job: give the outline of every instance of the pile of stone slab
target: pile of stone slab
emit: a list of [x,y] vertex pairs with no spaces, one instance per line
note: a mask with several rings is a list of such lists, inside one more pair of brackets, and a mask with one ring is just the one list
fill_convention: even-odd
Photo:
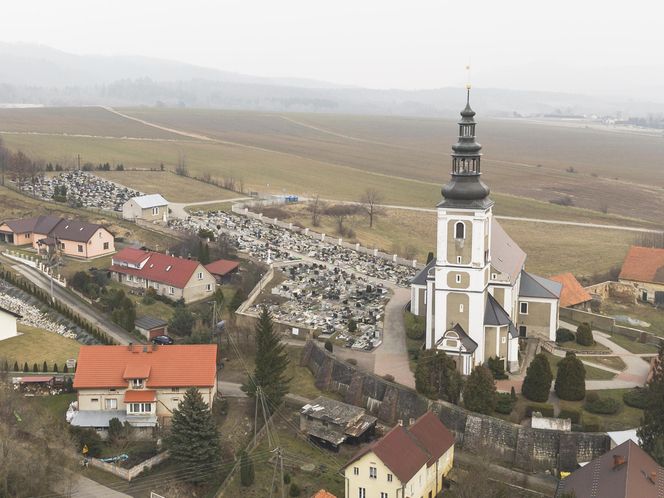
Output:
[[77,339],[77,334],[64,324],[55,322],[38,308],[24,301],[19,298],[5,293],[0,288],[0,307],[20,315],[19,323],[56,333],[65,337],[73,339]]

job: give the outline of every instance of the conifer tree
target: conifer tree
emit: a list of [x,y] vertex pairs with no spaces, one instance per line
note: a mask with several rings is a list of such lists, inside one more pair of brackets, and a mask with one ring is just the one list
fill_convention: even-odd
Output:
[[280,404],[284,395],[288,392],[289,384],[291,379],[286,377],[286,373],[289,363],[288,355],[283,344],[274,329],[272,319],[268,309],[264,306],[261,311],[256,328],[255,338],[256,342],[255,368],[252,383],[251,379],[243,386],[243,390],[251,397],[256,397],[257,386],[261,387],[264,394],[268,399],[273,408]]
[[660,342],[659,353],[651,379],[647,383],[645,392],[646,404],[643,415],[642,424],[638,430],[637,434],[641,441],[642,448],[650,454],[660,465],[664,465],[664,342]]
[[48,370],[47,362],[45,361],[44,360],[42,367],[42,372],[47,372]]
[[[208,407],[197,388],[189,388],[177,408],[173,412],[171,430],[166,439],[171,457],[175,461],[179,463],[179,468],[185,473],[182,477],[187,481],[197,483],[206,479],[217,465],[220,457],[220,450],[219,435]],[[187,469],[198,469],[195,473],[187,472]]]
[[565,358],[559,362],[555,385],[555,392],[560,399],[571,401],[577,401],[582,400],[585,396],[585,369],[582,363],[573,352],[568,352]]
[[251,486],[254,482],[255,477],[255,473],[253,463],[250,456],[243,450],[240,455],[240,470],[241,484],[246,487]]
[[485,414],[490,414],[494,411],[497,400],[495,383],[491,371],[485,366],[478,365],[472,371],[465,385],[463,393],[464,406],[469,410]]
[[462,379],[453,360],[442,351],[426,350],[421,352],[418,358],[415,375],[416,385],[417,391],[432,399],[442,398],[453,403],[458,403],[462,387]]
[[13,371],[17,372],[19,371],[19,367],[17,362],[16,360],[13,367]]
[[548,359],[543,353],[539,353],[534,358],[529,366],[528,366],[522,388],[522,394],[530,400],[538,402],[543,402],[547,401],[550,393],[553,376]]

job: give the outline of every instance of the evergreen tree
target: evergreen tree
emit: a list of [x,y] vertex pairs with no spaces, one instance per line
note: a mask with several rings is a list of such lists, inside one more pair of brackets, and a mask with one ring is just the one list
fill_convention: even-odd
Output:
[[173,314],[173,315],[169,321],[169,331],[181,336],[190,336],[195,322],[195,319],[192,313],[183,305],[177,305]]
[[36,362],[35,364],[34,362],[32,371],[35,373],[39,372],[39,368]]
[[257,385],[261,387],[264,394],[274,407],[280,404],[284,395],[288,392],[289,384],[291,379],[286,377],[286,373],[289,363],[289,359],[284,345],[281,341],[279,336],[274,329],[272,319],[268,309],[264,306],[261,311],[256,328],[255,338],[256,342],[255,368],[252,383],[251,379],[243,386],[243,390],[251,397],[255,397]]
[[19,367],[17,362],[16,360],[13,367],[13,371],[16,372],[20,371],[19,370]]
[[591,326],[588,322],[584,322],[579,325],[577,329],[576,340],[578,344],[586,346],[590,346],[594,344],[594,340]]
[[66,366],[66,362],[63,368],[63,373],[69,373],[69,369],[67,365]]
[[582,363],[573,352],[568,352],[565,358],[559,362],[555,385],[555,392],[560,399],[572,401],[577,401],[582,400],[585,396],[585,369]]
[[462,386],[462,378],[456,367],[455,361],[442,351],[430,350],[426,350],[421,352],[418,358],[415,375],[417,391],[431,399],[435,399],[442,398],[453,403],[458,403]]
[[48,367],[46,361],[44,361],[42,367],[42,372],[48,372]]
[[59,373],[59,370],[58,365],[59,364],[55,363],[53,365],[53,372],[58,373]]
[[465,385],[463,393],[464,406],[469,410],[485,414],[490,414],[494,411],[497,400],[495,382],[492,374],[490,370],[483,366],[479,365],[474,368]]
[[544,402],[548,400],[551,384],[553,377],[549,362],[545,354],[539,353],[534,358],[528,367],[526,373],[522,388],[522,394],[531,401]]
[[254,482],[255,477],[255,473],[253,463],[250,456],[243,450],[240,455],[240,470],[241,484],[246,487],[251,486]]
[[189,388],[177,408],[173,412],[171,430],[166,439],[171,457],[175,461],[179,463],[179,467],[184,473],[193,468],[198,470],[194,473],[183,474],[183,479],[196,483],[204,481],[217,466],[220,456],[220,449],[219,436],[209,408],[197,388]]
[[664,465],[664,342],[660,341],[659,351],[652,377],[646,385],[645,392],[645,396],[646,406],[644,410],[641,428],[638,429],[637,434],[641,441],[642,448],[650,454],[660,465]]

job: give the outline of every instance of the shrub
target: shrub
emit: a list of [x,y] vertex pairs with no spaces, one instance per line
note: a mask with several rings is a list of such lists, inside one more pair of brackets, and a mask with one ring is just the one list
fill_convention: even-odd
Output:
[[585,378],[586,372],[582,363],[573,352],[568,352],[565,358],[559,362],[557,375],[555,383],[555,392],[560,399],[571,401],[579,401],[585,398]]
[[357,364],[357,360],[353,358],[350,358],[346,359],[346,362],[351,365],[356,366]]
[[571,419],[571,424],[580,424],[581,420],[581,411],[576,409],[563,409],[558,413],[558,418],[563,419]]
[[528,417],[532,417],[533,412],[537,412],[541,413],[545,417],[554,417],[554,408],[552,404],[546,403],[529,403],[526,405],[525,416]]
[[590,346],[594,344],[594,341],[591,327],[589,323],[585,322],[578,326],[577,331],[576,338],[576,342],[581,345]]
[[289,496],[292,497],[296,497],[300,496],[301,492],[300,488],[295,482],[291,482],[289,489]]
[[566,328],[559,328],[556,332],[556,342],[560,344],[561,343],[565,342],[574,341],[575,339],[575,334],[570,330]]
[[620,409],[621,405],[619,401],[613,398],[605,397],[607,398],[593,397],[588,396],[584,408],[587,411],[596,414],[609,415],[617,413]]
[[480,365],[473,369],[465,385],[463,392],[464,405],[469,410],[485,414],[490,414],[494,411],[496,404],[496,391],[495,382],[491,373],[488,368]]
[[493,376],[497,380],[507,379],[508,377],[505,372],[504,362],[505,361],[497,357],[490,357],[487,362],[487,365]]
[[393,375],[389,374],[386,374],[382,376],[382,378],[389,382],[395,383],[395,379]]
[[253,463],[249,455],[244,451],[242,451],[240,457],[240,469],[241,485],[245,487],[251,486],[254,482],[255,478],[255,473]]
[[551,388],[551,384],[553,377],[548,359],[543,353],[536,355],[527,369],[526,374],[522,388],[522,394],[531,401],[544,402],[548,400],[549,395]]
[[506,414],[510,414],[512,411],[514,406],[514,402],[511,397],[510,393],[497,393],[497,400],[495,410],[497,413]]
[[418,316],[408,312],[404,312],[404,320],[406,331],[408,338],[415,340],[423,340],[425,336],[425,316]]
[[283,480],[284,484],[290,484],[291,480],[291,477],[289,473],[285,473],[283,477]]
[[143,297],[142,299],[142,303],[145,305],[149,305],[147,306],[154,304],[156,301],[154,297],[146,293]]
[[582,421],[582,425],[583,431],[588,432],[605,432],[605,425],[602,419],[599,417],[592,415],[584,414]]
[[330,352],[333,352],[333,344],[331,340],[327,339],[324,344],[325,349]]
[[623,394],[623,400],[625,404],[631,407],[642,409],[646,409],[648,402],[647,391],[645,388],[637,387]]
[[86,445],[88,449],[87,457],[98,457],[101,453],[103,444],[100,436],[94,429],[88,428],[83,428],[72,426],[70,426],[70,431],[77,444],[77,450],[79,454]]
[[116,417],[109,420],[108,435],[109,439],[114,442],[123,437],[123,426],[121,421]]

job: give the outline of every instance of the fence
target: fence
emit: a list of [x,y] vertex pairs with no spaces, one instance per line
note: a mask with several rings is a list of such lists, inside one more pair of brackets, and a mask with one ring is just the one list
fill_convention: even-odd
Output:
[[658,346],[661,340],[660,337],[652,333],[632,328],[617,324],[615,319],[611,317],[590,312],[568,308],[561,308],[559,311],[560,318],[577,323],[588,322],[595,328],[613,334],[620,335],[639,342]]
[[24,255],[18,252],[8,250],[2,254],[6,257],[31,267],[37,270],[52,280],[56,284],[62,287],[67,287],[66,279],[59,274],[56,277],[51,270],[40,262],[39,259]]
[[127,481],[130,481],[146,470],[165,461],[169,456],[168,450],[161,453],[129,469],[123,468],[111,463],[103,462],[100,460],[93,458],[89,458],[90,465],[113,474]]

